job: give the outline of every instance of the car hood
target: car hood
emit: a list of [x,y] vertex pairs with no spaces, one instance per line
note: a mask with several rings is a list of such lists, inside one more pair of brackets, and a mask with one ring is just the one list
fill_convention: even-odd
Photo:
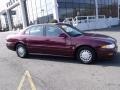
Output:
[[86,33],[83,34],[85,35],[79,36],[74,38],[76,42],[77,41],[81,40],[85,41],[84,40],[91,41],[95,40],[93,41],[98,41],[99,43],[99,41],[111,43],[116,43],[117,41],[117,40],[109,36],[104,35],[100,34]]
[[113,38],[109,36],[100,34],[87,33],[84,34],[85,37],[94,39],[104,41],[109,41],[116,42],[116,39]]

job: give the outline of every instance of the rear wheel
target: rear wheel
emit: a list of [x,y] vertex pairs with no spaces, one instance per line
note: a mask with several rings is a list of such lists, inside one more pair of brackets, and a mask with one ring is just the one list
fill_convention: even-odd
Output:
[[16,47],[16,52],[19,57],[24,58],[28,55],[26,47],[22,44],[18,44]]
[[79,48],[76,54],[77,60],[79,60],[81,63],[88,64],[92,63],[96,60],[97,56],[96,58],[96,54],[95,50],[91,49],[93,48],[87,47],[83,47]]

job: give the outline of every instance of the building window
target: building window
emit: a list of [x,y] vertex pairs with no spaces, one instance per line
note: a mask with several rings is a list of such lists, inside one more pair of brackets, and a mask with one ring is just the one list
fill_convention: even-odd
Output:
[[86,16],[95,15],[95,1],[93,0],[58,0],[59,14],[60,21],[65,20],[63,19],[68,18],[73,17],[73,18],[77,16]]
[[104,15],[108,18],[109,17],[117,17],[118,15],[118,0],[98,0],[99,11],[98,9],[99,13],[99,15]]
[[[59,14],[60,20],[62,20],[66,18],[72,17],[74,18],[76,16],[95,16],[96,14],[96,9],[95,0],[57,0],[59,8]],[[98,7],[99,15],[105,15],[107,17],[117,17],[118,13],[118,0],[98,0],[98,4],[99,8]]]

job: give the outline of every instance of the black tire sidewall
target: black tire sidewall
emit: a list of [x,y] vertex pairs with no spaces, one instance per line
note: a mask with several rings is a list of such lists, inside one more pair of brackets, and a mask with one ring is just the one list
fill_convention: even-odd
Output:
[[[96,58],[96,54],[95,50],[89,47],[83,47],[79,48],[76,54],[76,57],[78,61],[84,64],[88,64],[92,63],[96,60],[97,56]],[[84,62],[84,61],[80,59],[80,52],[83,50],[89,50],[91,52],[92,56],[91,60],[88,62]]]
[[[16,51],[17,55],[21,58],[25,58],[27,55],[27,51],[26,47],[22,44],[18,44],[16,47]],[[18,52],[18,47],[20,47],[24,48],[25,53],[24,56],[20,56]]]

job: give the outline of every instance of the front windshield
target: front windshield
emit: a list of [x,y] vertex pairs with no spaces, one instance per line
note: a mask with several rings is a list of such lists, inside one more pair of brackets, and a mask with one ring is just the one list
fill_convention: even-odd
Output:
[[78,29],[77,28],[70,25],[59,25],[60,27],[61,28],[69,35],[73,37],[79,36],[83,34],[83,32],[82,32]]

